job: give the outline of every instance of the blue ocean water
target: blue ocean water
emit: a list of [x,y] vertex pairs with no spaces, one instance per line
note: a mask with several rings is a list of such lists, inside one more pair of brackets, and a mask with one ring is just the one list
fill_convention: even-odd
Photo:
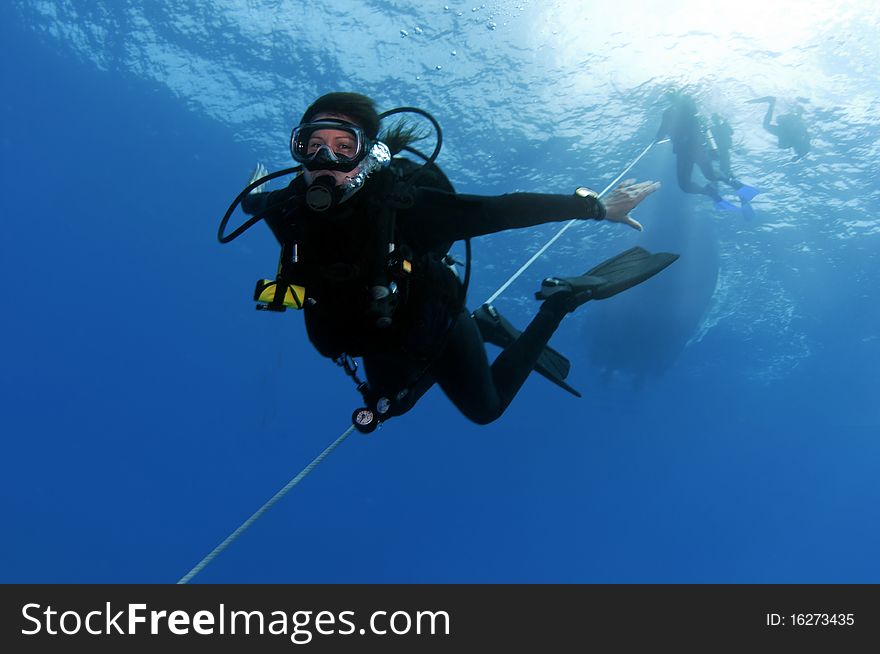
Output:
[[[577,400],[534,375],[501,420],[483,427],[468,423],[436,388],[412,411],[368,437],[355,434],[196,577],[199,582],[390,582],[731,583],[880,582],[880,507],[878,245],[880,219],[877,9],[869,2],[767,3],[748,12],[677,1],[652,10],[640,3],[485,3],[213,1],[148,3],[17,0],[2,8],[3,221],[0,397],[4,448],[0,493],[7,534],[0,545],[0,582],[172,582],[179,579],[339,435],[360,399],[350,380],[309,345],[299,315],[254,312],[253,281],[274,274],[278,247],[262,225],[225,247],[215,240],[220,218],[259,160],[273,170],[289,166],[288,133],[310,101],[324,92],[353,89],[375,98],[381,110],[411,104],[429,110],[444,126],[441,165],[462,193],[568,192],[580,183],[601,190],[652,142],[670,86],[693,92],[704,112],[724,114],[734,127],[733,169],[740,178],[760,188],[752,216],[716,212],[708,200],[678,191],[670,145],[655,145],[630,174],[664,183],[635,213],[645,232],[607,224],[577,224],[495,302],[513,322],[523,327],[537,307],[531,296],[543,276],[579,272],[632,245],[679,253],[682,259],[656,278],[616,298],[590,304],[565,321],[551,343],[574,362],[569,381],[585,395]],[[490,296],[560,224],[475,239],[470,306]],[[746,100],[775,94],[780,114],[802,107],[812,135],[812,152],[796,163],[761,126],[764,107]]]

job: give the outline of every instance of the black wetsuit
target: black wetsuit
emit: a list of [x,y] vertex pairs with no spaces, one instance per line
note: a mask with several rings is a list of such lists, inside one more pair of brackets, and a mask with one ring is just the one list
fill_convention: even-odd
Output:
[[[689,194],[704,194],[718,202],[723,200],[712,182],[722,181],[734,188],[739,188],[741,184],[727,175],[715,171],[712,165],[712,153],[707,140],[706,131],[697,112],[696,105],[690,99],[684,99],[675,102],[663,112],[661,124],[656,135],[657,142],[668,136],[671,140],[676,158],[678,184],[682,191]],[[703,175],[709,183],[701,187],[692,180],[694,164],[699,167]]]
[[784,114],[778,116],[776,124],[772,123],[773,114],[775,107],[775,98],[768,98],[768,108],[763,120],[764,129],[777,137],[779,149],[793,149],[795,153],[794,161],[803,157],[810,151],[810,137],[805,123],[799,114]]
[[408,411],[435,382],[466,417],[482,425],[500,417],[526,379],[542,351],[567,311],[562,302],[547,300],[520,337],[489,365],[480,331],[461,299],[459,279],[441,259],[452,241],[555,221],[587,217],[588,207],[583,198],[561,195],[520,193],[497,196],[462,195],[430,188],[414,188],[411,207],[396,209],[395,243],[412,251],[413,273],[399,282],[401,300],[390,327],[377,327],[368,310],[370,284],[376,273],[376,253],[383,241],[377,235],[377,215],[381,213],[383,181],[389,172],[376,173],[353,198],[324,213],[312,212],[300,199],[307,188],[300,175],[286,189],[249,196],[241,205],[248,214],[266,214],[266,220],[279,242],[291,237],[297,241],[301,273],[296,283],[306,287],[306,296],[315,300],[303,307],[308,336],[320,353],[333,359],[342,353],[362,357],[371,394],[392,399],[392,415]]

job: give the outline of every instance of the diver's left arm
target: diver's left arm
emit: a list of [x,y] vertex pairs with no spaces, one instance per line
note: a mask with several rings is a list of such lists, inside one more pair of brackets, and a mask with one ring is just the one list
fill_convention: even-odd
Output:
[[[413,213],[406,216],[407,227],[412,227],[440,241],[454,241],[511,229],[525,228],[549,222],[577,218],[599,217],[598,204],[594,205],[596,214],[589,216],[587,202],[575,195],[564,195],[529,193],[516,193],[494,196],[449,193],[431,190],[419,190]],[[604,215],[604,206],[600,210]]]
[[460,240],[510,229],[524,228],[546,223],[574,219],[606,220],[623,223],[641,232],[642,226],[627,214],[646,197],[661,186],[656,182],[637,183],[633,180],[625,180],[602,201],[594,194],[576,194],[568,195],[525,193],[516,193],[497,196],[462,195],[427,189],[419,189],[413,209],[401,216],[403,226],[439,242]]

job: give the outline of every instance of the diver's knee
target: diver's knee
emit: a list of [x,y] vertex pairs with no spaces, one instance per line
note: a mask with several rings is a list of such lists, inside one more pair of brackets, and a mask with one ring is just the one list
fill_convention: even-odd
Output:
[[503,407],[493,406],[483,406],[481,407],[466,407],[468,408],[459,407],[465,417],[478,425],[485,426],[497,420],[503,413]]

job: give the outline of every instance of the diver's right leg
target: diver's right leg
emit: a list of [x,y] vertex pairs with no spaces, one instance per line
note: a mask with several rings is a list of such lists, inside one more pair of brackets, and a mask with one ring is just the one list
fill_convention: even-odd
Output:
[[[680,155],[677,161],[677,176],[679,186],[683,192],[690,194],[705,195],[711,198],[717,203],[723,202],[723,198],[719,194],[717,189],[711,181],[704,186],[700,186],[692,181],[691,177],[695,163],[693,159],[687,158]],[[713,178],[716,176],[710,171]],[[706,175],[705,171],[702,172]]]
[[667,253],[651,253],[639,247],[633,247],[595,266],[577,278],[546,278],[535,298],[544,300],[537,314],[523,332],[489,366],[482,337],[478,325],[467,309],[463,309],[449,335],[447,342],[431,369],[432,374],[446,394],[466,417],[480,424],[486,424],[501,416],[531,373],[550,339],[565,316],[587,301],[609,298],[652,277],[677,259],[679,255]]
[[488,424],[501,416],[514,398],[535,366],[547,343],[568,311],[567,304],[563,298],[556,298],[544,302],[537,315],[516,340],[501,352],[490,367],[479,328],[466,308],[460,314],[445,346],[432,368],[432,373],[447,396],[466,417],[479,424]]
[[537,314],[519,336],[497,356],[491,366],[491,371],[495,389],[501,403],[499,415],[506,409],[533,370],[549,341],[570,309],[570,300],[561,298],[552,298],[543,302]]
[[677,159],[676,169],[678,185],[683,192],[690,194],[699,194],[708,195],[715,199],[711,191],[711,185],[702,187],[695,183],[692,179],[693,170],[695,163],[694,159],[680,154]]
[[[699,163],[700,171],[708,182],[723,182],[735,189],[742,185],[738,181],[725,176],[720,171],[716,171],[711,162],[707,159]],[[717,201],[721,198],[714,183],[702,188],[702,193],[711,197]]]
[[489,365],[484,343],[476,322],[467,309],[463,308],[447,337],[443,348],[433,363],[431,373],[443,391],[464,416],[478,424],[488,424],[500,416],[507,404],[503,403],[496,390],[493,375]]
[[727,149],[723,151],[719,152],[719,169],[720,173],[728,179],[733,179],[731,168],[730,153]]
[[[713,182],[720,181],[734,189],[742,202],[748,202],[761,192],[758,188],[743,183],[729,174],[726,174],[722,171],[716,172],[711,162],[707,159],[699,163],[701,171],[706,179]],[[723,210],[733,210],[735,207],[722,198],[717,188],[714,184],[710,183],[704,188],[704,194],[709,195],[714,200],[716,208]]]

